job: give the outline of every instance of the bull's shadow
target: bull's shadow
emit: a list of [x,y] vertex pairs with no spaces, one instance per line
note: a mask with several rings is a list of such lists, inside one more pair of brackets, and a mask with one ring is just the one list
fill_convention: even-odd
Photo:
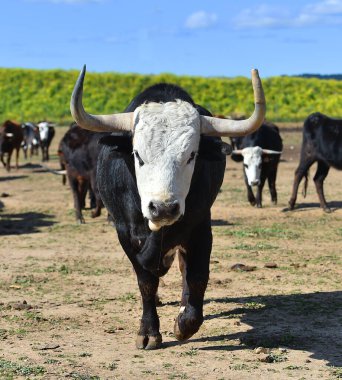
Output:
[[0,176],[0,182],[9,181],[11,181],[19,179],[23,179],[29,177],[26,175],[17,175],[15,176]]
[[13,214],[8,214],[0,213],[0,236],[9,235],[16,235],[40,232],[40,228],[50,226],[56,223],[53,219],[55,216],[42,213],[34,212],[27,212],[23,213]]
[[[304,350],[310,352],[312,358],[328,361],[330,366],[342,366],[342,290],[333,292],[321,292],[306,294],[302,294],[267,296],[256,296],[240,298],[229,298],[207,299],[205,303],[213,302],[227,305],[227,310],[219,313],[206,315],[204,319],[228,319],[239,316],[240,322],[253,327],[248,331],[229,334],[229,327],[218,336],[210,336],[198,339],[190,339],[189,342],[220,342],[220,345],[205,346],[199,349],[206,350],[226,350],[233,351],[260,346],[272,348],[287,347],[296,350]],[[237,339],[243,344],[236,345],[232,344],[222,345],[222,342]],[[240,307],[234,308],[230,307],[232,303],[238,303]]]
[[[305,203],[296,203],[295,208],[292,210],[289,209],[289,206],[281,210],[284,212],[301,212],[307,210],[305,209],[320,208],[320,204],[317,202],[318,203],[312,202],[307,202]],[[332,212],[336,211],[338,209],[342,209],[342,201],[330,201],[332,202],[327,202],[328,207],[330,208]]]

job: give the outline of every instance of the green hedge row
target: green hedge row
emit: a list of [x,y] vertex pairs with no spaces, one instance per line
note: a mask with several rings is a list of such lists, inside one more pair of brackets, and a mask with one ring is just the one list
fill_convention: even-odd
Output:
[[[84,94],[84,105],[88,112],[95,113],[110,113],[123,111],[133,97],[148,86],[160,82],[168,82],[180,85],[190,93],[195,101],[210,110],[213,114],[234,115],[246,115],[251,113],[253,109],[253,96],[250,78],[241,77],[231,78],[210,78],[187,76],[178,76],[171,74],[149,75],[109,73],[93,73],[89,72],[86,76]],[[2,68],[0,72],[0,121],[7,119],[14,119],[20,121],[35,121],[46,119],[61,123],[69,123],[71,119],[69,108],[69,100],[78,72],[61,70],[44,70],[10,69]],[[323,80],[314,78],[273,77],[262,79],[267,102],[267,119],[274,121],[301,121],[310,113],[318,111],[334,117],[342,117],[342,81],[334,80]]]

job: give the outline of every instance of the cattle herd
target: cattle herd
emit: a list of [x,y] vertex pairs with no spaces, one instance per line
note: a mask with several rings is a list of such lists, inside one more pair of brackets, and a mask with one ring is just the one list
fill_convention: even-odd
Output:
[[[179,313],[175,319],[174,332],[177,339],[181,341],[188,339],[197,332],[203,321],[203,300],[209,277],[209,264],[212,245],[211,218],[210,209],[220,189],[224,176],[227,154],[231,154],[233,160],[242,162],[248,201],[252,206],[262,207],[262,190],[267,179],[272,202],[277,204],[276,178],[283,147],[279,129],[276,125],[265,121],[266,104],[261,82],[256,70],[251,71],[255,103],[254,113],[246,120],[234,120],[215,117],[207,110],[194,102],[188,93],[178,86],[162,83],[148,88],[133,99],[123,113],[107,115],[93,115],[86,112],[82,104],[83,85],[85,74],[85,66],[75,85],[70,104],[71,113],[75,121],[59,143],[58,154],[65,185],[67,177],[73,195],[76,221],[84,224],[82,213],[88,193],[93,208],[92,217],[99,216],[104,205],[115,225],[119,240],[135,271],[142,298],[143,313],[136,339],[136,348],[149,349],[159,348],[162,342],[156,305],[159,278],[167,273],[177,252],[183,280],[183,289]],[[330,211],[324,196],[323,183],[331,166],[342,170],[342,120],[333,119],[318,112],[308,116],[304,123],[300,162],[295,173],[292,195],[288,205],[294,209],[299,185],[304,176],[306,189],[309,167],[317,161],[317,169],[314,180],[321,206],[326,212]],[[35,155],[41,148],[43,161],[49,161],[48,149],[55,132],[52,123],[46,122],[19,124],[8,119],[0,128],[0,151],[2,164],[9,171],[12,152],[16,152],[17,169],[19,152],[23,148],[25,157]],[[221,137],[230,137],[231,147],[221,141]]]

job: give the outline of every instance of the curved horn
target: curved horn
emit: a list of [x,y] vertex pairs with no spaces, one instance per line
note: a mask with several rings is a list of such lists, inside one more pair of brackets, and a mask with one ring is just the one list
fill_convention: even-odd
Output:
[[281,155],[282,153],[282,151],[277,151],[265,149],[262,149],[262,153],[265,154],[276,154]]
[[254,94],[255,109],[251,117],[245,120],[231,120],[205,116],[201,116],[201,133],[204,134],[218,136],[224,136],[235,137],[244,136],[257,130],[262,124],[264,120],[266,111],[266,103],[261,81],[257,69],[251,70],[252,76],[252,82]]
[[83,85],[86,70],[86,66],[85,64],[77,80],[71,97],[70,106],[71,113],[74,119],[79,126],[85,129],[98,132],[105,132],[124,131],[131,130],[133,113],[121,113],[109,115],[95,115],[89,114],[85,111],[82,103]]
[[233,149],[232,154],[238,155],[242,155],[242,150],[241,149],[239,150],[234,150]]

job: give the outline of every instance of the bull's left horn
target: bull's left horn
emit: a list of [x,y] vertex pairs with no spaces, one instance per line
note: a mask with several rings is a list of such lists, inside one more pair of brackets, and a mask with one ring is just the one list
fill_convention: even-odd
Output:
[[262,149],[262,153],[265,154],[272,154],[270,155],[274,154],[277,155],[281,155],[282,153],[282,151],[277,151],[266,149]]
[[70,106],[71,114],[78,125],[83,128],[93,131],[100,132],[129,131],[132,127],[132,121],[133,113],[122,113],[107,115],[95,115],[89,114],[85,111],[82,103],[83,85],[86,69],[85,64],[77,80],[71,97]]
[[252,82],[254,93],[254,98],[255,108],[253,113],[247,120],[235,120],[216,118],[215,117],[201,116],[201,133],[206,135],[236,137],[244,136],[257,130],[262,124],[264,120],[266,111],[266,103],[261,81],[257,69],[252,69]]

